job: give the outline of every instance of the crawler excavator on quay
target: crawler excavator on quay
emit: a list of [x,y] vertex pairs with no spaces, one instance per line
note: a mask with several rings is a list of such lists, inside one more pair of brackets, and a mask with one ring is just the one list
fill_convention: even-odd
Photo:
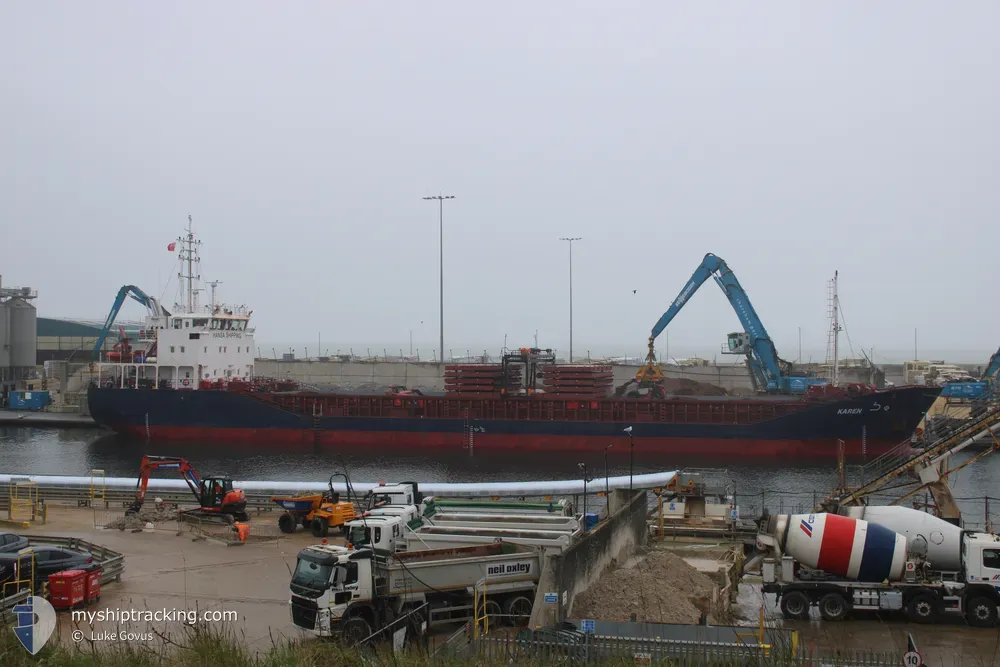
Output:
[[622,389],[622,395],[629,397],[648,395],[652,398],[665,397],[664,376],[657,362],[654,346],[656,338],[662,333],[696,291],[711,277],[720,286],[744,328],[743,332],[730,333],[722,354],[744,355],[754,391],[775,394],[812,394],[825,392],[829,381],[810,374],[795,374],[791,363],[780,358],[762,322],[754,309],[746,292],[724,260],[709,252],[674,301],[653,327],[648,340],[648,351],[646,362],[637,373],[634,381]]
[[234,488],[231,479],[224,475],[218,475],[202,478],[186,459],[174,457],[154,456],[144,456],[141,463],[135,499],[126,512],[126,516],[139,514],[144,503],[151,471],[161,469],[178,470],[199,503],[198,508],[181,512],[182,517],[201,520],[206,520],[231,525],[235,522],[245,522],[250,519],[246,510],[247,502],[243,490]]

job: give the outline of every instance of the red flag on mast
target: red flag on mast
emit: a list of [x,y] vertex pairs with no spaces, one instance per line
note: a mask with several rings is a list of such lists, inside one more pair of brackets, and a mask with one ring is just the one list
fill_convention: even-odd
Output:
[[171,242],[167,247],[168,251],[174,252],[173,251],[175,250],[176,244],[175,242]]

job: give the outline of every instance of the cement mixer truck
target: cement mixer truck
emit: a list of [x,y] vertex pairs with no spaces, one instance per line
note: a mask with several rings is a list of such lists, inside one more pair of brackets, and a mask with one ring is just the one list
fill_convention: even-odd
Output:
[[769,516],[762,518],[756,546],[764,555],[761,567],[764,593],[774,593],[786,619],[807,620],[814,605],[825,621],[846,619],[854,611],[903,612],[912,622],[933,623],[946,613],[963,616],[972,626],[991,627],[997,623],[1000,600],[1000,538],[988,533],[953,532],[954,526],[920,511],[897,507],[883,516],[874,508],[865,508],[867,517],[889,521],[899,533],[881,524],[858,518],[825,513]]

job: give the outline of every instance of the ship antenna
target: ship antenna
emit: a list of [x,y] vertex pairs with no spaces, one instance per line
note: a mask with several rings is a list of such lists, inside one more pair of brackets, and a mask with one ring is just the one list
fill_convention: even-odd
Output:
[[215,313],[216,303],[216,289],[218,285],[222,284],[222,281],[215,280],[210,282],[209,284],[211,288],[211,311],[213,315]]

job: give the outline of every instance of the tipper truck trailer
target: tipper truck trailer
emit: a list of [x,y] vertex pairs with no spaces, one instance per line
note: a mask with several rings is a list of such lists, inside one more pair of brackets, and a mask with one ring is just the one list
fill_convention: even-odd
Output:
[[[902,612],[913,622],[933,623],[943,614],[961,615],[973,626],[985,627],[996,626],[1000,597],[1000,538],[991,534],[965,532],[940,519],[910,508],[898,508],[882,517],[900,531],[912,534],[909,538],[885,526],[849,516],[821,513],[764,517],[757,539],[757,548],[766,554],[762,562],[763,591],[775,594],[785,618],[807,620],[812,606],[817,606],[823,620],[843,620],[853,611],[881,611]],[[867,509],[873,519],[881,513]]]
[[293,623],[320,636],[340,636],[349,644],[363,640],[377,630],[427,603],[427,614],[423,619],[431,626],[440,623],[462,622],[473,617],[474,590],[484,581],[486,613],[492,616],[504,615],[522,625],[530,618],[541,567],[539,552],[519,545],[497,542],[492,544],[451,549],[417,551],[385,555],[368,548],[352,550],[327,544],[311,546],[300,551],[290,585],[291,595],[290,606]]

